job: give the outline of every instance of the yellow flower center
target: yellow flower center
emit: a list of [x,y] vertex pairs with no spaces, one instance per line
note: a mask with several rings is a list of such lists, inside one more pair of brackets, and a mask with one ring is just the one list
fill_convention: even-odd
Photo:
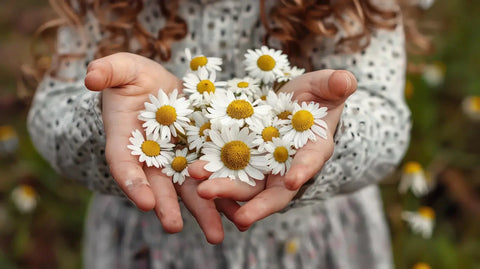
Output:
[[288,118],[292,113],[291,111],[286,111],[288,110],[284,111],[278,114],[277,117],[282,120],[287,120]]
[[422,262],[418,262],[420,263],[416,263],[412,268],[413,269],[431,269],[431,266],[430,268],[429,264]]
[[176,171],[177,172],[182,172],[187,166],[187,160],[185,157],[181,156],[178,156],[174,158],[171,165],[172,169]]
[[174,123],[176,119],[177,116],[175,108],[169,105],[165,105],[157,109],[156,114],[156,121],[162,125],[168,126]]
[[32,186],[28,185],[22,185],[20,188],[22,194],[26,197],[31,198],[35,198],[36,196],[36,192]]
[[192,59],[190,63],[190,68],[195,71],[199,68],[197,67],[205,66],[207,64],[208,60],[205,56],[197,56]]
[[229,117],[236,119],[244,119],[249,117],[253,115],[254,111],[253,107],[248,101],[240,99],[241,100],[235,100],[230,103],[227,108],[226,112]]
[[249,85],[249,83],[245,81],[242,81],[238,83],[237,86],[237,87],[242,88],[247,88]]
[[250,149],[245,143],[241,141],[236,140],[227,143],[222,147],[220,156],[222,161],[226,167],[232,170],[241,170],[247,166],[250,160]]
[[152,157],[158,156],[160,153],[160,145],[156,142],[152,140],[147,140],[142,143],[141,148],[142,152],[147,156]]
[[259,98],[264,101],[265,101],[267,97],[266,95],[263,95]]
[[471,98],[471,109],[475,112],[479,112],[480,110],[480,96],[475,96]]
[[298,248],[298,244],[296,240],[290,240],[286,243],[285,248],[286,252],[289,254],[295,254],[297,252]]
[[211,124],[209,121],[205,123],[200,127],[199,131],[199,135],[203,137],[204,135],[205,137],[205,135],[204,131],[208,129],[211,129]]
[[274,59],[269,55],[263,55],[259,57],[257,61],[257,65],[261,70],[266,71],[270,71],[275,67],[276,63]]
[[272,138],[275,137],[279,137],[279,130],[276,128],[272,126],[270,126],[263,129],[261,134],[263,139],[265,142],[272,141]]
[[209,80],[201,80],[197,85],[197,91],[202,94],[205,92],[210,93],[214,93],[216,88],[215,87],[214,83],[213,83]]
[[435,213],[433,209],[431,207],[423,206],[418,209],[418,213],[423,217],[428,219],[431,220],[435,219]]
[[287,77],[291,75],[292,74],[288,72],[284,72],[284,76],[288,76]]
[[15,129],[11,126],[0,126],[0,141],[5,141],[10,139],[16,136],[16,134]]
[[417,173],[422,171],[422,166],[417,162],[407,162],[404,167],[404,173],[408,174],[412,174]]
[[292,117],[291,123],[292,123],[293,128],[297,131],[302,132],[308,130],[312,126],[314,122],[314,118],[312,114],[312,113],[307,110],[298,110]]
[[280,146],[281,147],[277,147],[274,152],[273,155],[275,159],[278,163],[282,163],[286,162],[289,156],[287,148]]

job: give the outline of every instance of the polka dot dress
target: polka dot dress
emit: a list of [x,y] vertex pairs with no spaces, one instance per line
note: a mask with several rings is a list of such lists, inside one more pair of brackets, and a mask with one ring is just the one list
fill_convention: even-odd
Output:
[[[182,207],[185,226],[181,233],[173,235],[164,233],[154,213],[139,211],[124,197],[110,174],[105,158],[105,138],[100,107],[100,93],[87,91],[83,83],[87,65],[93,58],[97,44],[103,35],[93,14],[89,11],[84,27],[84,38],[71,28],[65,27],[58,32],[58,54],[85,53],[85,58],[64,61],[56,77],[46,76],[39,87],[29,114],[28,125],[33,142],[38,150],[60,174],[78,181],[95,192],[87,221],[84,249],[86,268],[390,268],[392,264],[388,232],[376,183],[393,170],[400,161],[408,146],[410,127],[410,113],[404,101],[405,58],[403,29],[401,23],[394,31],[376,30],[370,44],[364,51],[352,54],[335,54],[334,40],[324,40],[311,44],[310,59],[315,69],[347,69],[357,77],[358,89],[347,101],[334,137],[335,147],[333,155],[320,172],[302,188],[299,196],[282,211],[254,224],[248,231],[241,233],[229,221],[224,221],[225,241],[217,246],[208,244],[193,217]],[[244,75],[240,63],[246,50],[260,46],[263,31],[259,18],[259,2],[252,0],[191,0],[181,1],[180,14],[188,23],[188,36],[173,47],[171,61],[163,64],[168,70],[180,77],[186,72],[184,48],[190,48],[193,52],[223,58],[225,71],[220,74],[221,79]],[[165,24],[156,1],[146,0],[138,21],[149,31],[155,33]]]

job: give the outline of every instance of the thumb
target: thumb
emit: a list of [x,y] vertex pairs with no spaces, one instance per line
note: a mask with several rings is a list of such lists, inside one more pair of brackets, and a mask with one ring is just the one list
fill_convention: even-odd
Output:
[[310,72],[296,78],[284,85],[281,89],[282,92],[293,92],[293,98],[300,102],[305,101],[326,102],[334,106],[342,103],[357,89],[357,80],[351,72],[344,70],[320,70],[318,71]]
[[133,85],[152,90],[157,89],[160,81],[167,82],[172,85],[162,85],[165,89],[181,88],[181,83],[177,77],[170,73],[158,63],[145,57],[130,53],[120,52],[93,61],[88,65],[87,72],[85,79],[85,84],[87,88],[93,91],[100,91],[108,88],[112,88],[127,85]]

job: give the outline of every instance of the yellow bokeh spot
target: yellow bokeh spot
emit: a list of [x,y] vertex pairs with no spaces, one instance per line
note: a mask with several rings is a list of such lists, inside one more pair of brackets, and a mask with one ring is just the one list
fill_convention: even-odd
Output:
[[141,148],[142,152],[147,156],[152,157],[158,156],[160,153],[160,149],[161,151],[160,145],[156,142],[151,140],[147,140],[142,143]]
[[414,88],[413,83],[409,80],[407,80],[405,86],[405,97],[408,99],[412,98],[412,97],[414,93]]
[[31,198],[35,198],[36,196],[36,192],[34,188],[32,186],[28,185],[21,185],[20,188],[22,194],[26,197]]
[[409,174],[419,173],[419,172],[423,171],[422,167],[418,162],[410,161],[405,164],[403,170],[404,168],[404,173]]
[[208,63],[208,59],[204,56],[198,56],[194,58],[193,58],[190,63],[190,68],[195,71],[200,67],[204,66]]
[[177,116],[175,108],[169,105],[165,105],[157,109],[156,114],[156,121],[162,125],[168,126],[174,123],[176,119]]
[[289,156],[287,148],[280,146],[281,147],[277,147],[274,152],[273,155],[275,159],[278,163],[282,163],[286,162]]
[[314,118],[311,112],[307,110],[298,110],[292,117],[291,123],[292,123],[293,128],[297,131],[302,132],[308,130],[314,123]]
[[226,167],[232,170],[240,170],[246,167],[250,160],[250,149],[245,143],[241,141],[236,140],[227,143],[222,147],[220,156],[223,163]]
[[276,63],[274,59],[274,58],[269,55],[263,55],[259,57],[257,61],[257,65],[261,70],[266,71],[270,71],[275,67]]
[[172,169],[176,171],[177,172],[182,172],[187,166],[187,159],[183,156],[178,156],[174,158],[171,165]]
[[237,83],[237,87],[242,88],[247,88],[249,85],[249,83],[245,81],[240,81],[242,82]]
[[280,135],[279,130],[276,128],[272,126],[265,127],[262,131],[261,135],[262,137],[265,142],[272,141],[272,138],[275,137],[279,137]]
[[298,250],[298,244],[297,240],[288,240],[285,245],[285,249],[286,253],[291,254],[295,254]]
[[278,118],[282,120],[287,120],[290,115],[292,115],[292,112],[290,111],[284,111],[278,114],[277,115]]
[[209,80],[201,80],[197,85],[197,91],[202,94],[205,92],[210,93],[214,93],[216,88],[215,87],[214,83]]
[[13,138],[16,137],[16,133],[14,128],[12,126],[6,125],[4,126],[0,126],[0,141],[5,141]]
[[422,262],[418,262],[420,263],[415,263],[417,264],[413,265],[412,269],[431,269],[430,265],[426,263]]
[[476,112],[480,112],[480,96],[472,96],[470,100],[470,106],[472,110],[472,111]]
[[241,100],[235,100],[231,102],[228,106],[226,110],[227,115],[235,119],[244,119],[249,117],[253,115],[254,111],[253,107],[248,101],[240,99]]
[[431,207],[423,206],[418,209],[418,213],[423,217],[427,218],[427,219],[431,220],[435,219],[435,214],[434,210]]

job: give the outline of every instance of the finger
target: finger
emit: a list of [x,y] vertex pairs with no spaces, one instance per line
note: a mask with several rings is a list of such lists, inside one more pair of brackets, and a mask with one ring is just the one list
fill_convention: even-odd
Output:
[[181,231],[183,227],[183,221],[181,216],[177,193],[170,177],[163,174],[160,169],[154,167],[150,167],[145,169],[146,174],[149,180],[150,185],[155,196],[156,201],[155,208],[155,212],[161,223],[165,231],[169,233],[176,233]]
[[187,178],[183,184],[178,188],[183,202],[195,218],[203,231],[208,242],[212,244],[217,244],[223,241],[224,233],[221,218],[213,200],[207,200],[200,197],[196,191],[199,182],[192,179]]
[[209,162],[201,160],[197,160],[189,165],[188,167],[188,171],[190,175],[193,179],[200,180],[204,180],[209,178],[212,173],[204,169],[204,166]]
[[291,201],[297,192],[288,190],[284,187],[280,176],[272,175],[267,179],[276,182],[268,187],[241,207],[241,208],[237,210],[234,216],[234,221],[238,227],[249,227],[255,222],[281,210]]
[[234,221],[234,218],[235,214],[241,207],[236,201],[229,199],[223,199],[219,198],[221,199],[215,199],[215,203],[218,211],[223,213],[227,218],[228,219],[234,223],[239,231],[246,231],[251,226],[241,226],[237,225]]
[[87,74],[85,78],[85,84],[87,88],[93,91],[100,91],[105,89],[128,85],[135,85],[146,90],[153,90],[157,88],[160,83],[163,83],[162,87],[164,90],[177,88],[182,89],[182,84],[180,80],[170,73],[159,64],[147,58],[134,54],[121,52],[101,58],[91,62],[87,69]]
[[333,143],[330,136],[327,140],[319,138],[315,141],[310,141],[303,147],[297,151],[292,161],[291,167],[285,175],[284,182],[286,188],[293,191],[297,190],[316,174],[323,166],[326,160],[330,158],[333,152]]
[[351,72],[343,70],[320,70],[313,72],[307,73],[294,79],[283,86],[280,91],[285,92],[294,92],[293,99],[300,101],[298,102],[307,101],[315,101],[317,102],[328,101],[332,107],[344,102],[346,98],[356,90],[357,84],[355,77]]
[[200,183],[197,189],[198,194],[202,197],[206,199],[223,198],[227,198],[232,199],[238,201],[244,201],[249,200],[264,189],[265,182],[262,180],[256,180],[256,185],[252,186],[246,183],[239,180],[234,180],[227,178],[215,178],[204,181]]

